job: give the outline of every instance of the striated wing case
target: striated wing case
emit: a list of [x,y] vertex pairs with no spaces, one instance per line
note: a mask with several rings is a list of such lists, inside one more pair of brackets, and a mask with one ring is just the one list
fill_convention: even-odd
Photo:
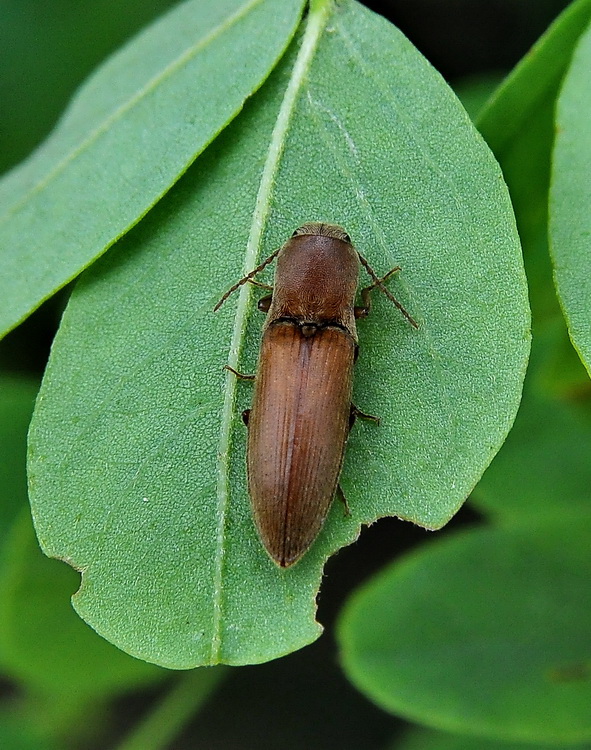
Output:
[[311,336],[304,336],[297,323],[276,321],[267,328],[263,337],[249,422],[248,447],[248,466],[249,488],[255,519],[261,539],[272,558],[283,568],[297,561],[315,539],[325,519],[336,490],[348,434],[355,344],[350,334],[337,327],[320,328]]

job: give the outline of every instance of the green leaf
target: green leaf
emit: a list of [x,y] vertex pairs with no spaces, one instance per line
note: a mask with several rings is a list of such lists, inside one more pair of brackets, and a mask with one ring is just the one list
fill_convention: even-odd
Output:
[[51,694],[54,700],[61,695],[77,703],[106,696],[148,684],[167,676],[165,671],[122,653],[95,633],[77,617],[71,606],[70,597],[78,584],[79,577],[75,571],[57,561],[47,559],[38,548],[28,511],[24,511],[14,523],[3,549],[0,572],[0,664],[4,673],[32,691]]
[[113,13],[112,0],[95,0],[91,3],[73,3],[69,0],[54,0],[48,4],[41,4],[36,0],[1,0],[0,48],[3,52],[0,70],[0,89],[2,93],[2,107],[0,111],[0,173],[22,160],[50,131],[74,90],[82,81],[105,57],[130,36],[173,4],[175,0],[129,0],[119,5],[117,13]]
[[109,59],[78,93],[55,131],[34,155],[0,181],[0,261],[3,271],[0,283],[0,333],[6,333],[56,291],[86,268],[150,209],[243,106],[244,100],[258,88],[282,53],[297,24],[304,0],[191,0],[175,8]]
[[352,596],[342,615],[338,631],[343,666],[350,680],[383,709],[443,730],[508,741],[571,743],[591,740],[591,654],[589,636],[591,628],[591,560],[589,552],[590,519],[569,524],[523,525],[519,528],[473,530],[433,544],[387,569]]
[[39,388],[39,382],[32,379],[0,373],[0,545],[5,534],[19,510],[27,505],[27,484],[25,464],[26,458],[26,437],[33,410],[36,395]]
[[[549,745],[539,743],[505,742],[444,733],[421,728],[412,730],[405,734],[401,739],[397,738],[389,747],[393,750],[549,750]],[[552,750],[591,750],[591,744],[556,744],[551,745]]]
[[58,750],[59,745],[55,743],[44,733],[30,723],[25,723],[22,716],[15,714],[14,707],[11,706],[9,710],[5,710],[0,713],[0,747],[10,750]]
[[478,118],[477,126],[499,161],[511,195],[524,252],[534,321],[560,314],[552,285],[552,273],[547,244],[548,220],[548,193],[550,174],[550,161],[554,136],[554,107],[561,80],[568,66],[575,44],[591,18],[591,0],[579,0],[570,5],[558,18],[511,73],[490,100]]
[[557,132],[554,152],[550,204],[550,233],[557,288],[572,340],[587,370],[591,372],[591,136],[589,125],[591,118],[591,95],[589,91],[589,71],[591,67],[591,26],[579,41],[557,103]]
[[118,746],[116,750],[162,750],[169,747],[174,739],[208,699],[224,677],[228,676],[229,667],[218,666],[214,668],[192,670],[181,674],[172,688],[156,706],[151,706],[147,716],[135,726]]
[[588,376],[582,367],[573,362],[574,354],[555,295],[547,240],[550,161],[554,137],[554,109],[561,78],[568,66],[574,45],[591,17],[591,1],[578,0],[564,12],[510,75],[491,100],[479,120],[479,126],[500,161],[511,195],[523,248],[532,306],[534,338],[532,359],[521,406],[514,427],[502,449],[475,489],[473,500],[479,507],[503,520],[513,520],[540,514],[550,515],[588,511],[589,463],[586,449],[590,424],[585,397],[589,384]]
[[557,359],[562,369],[567,357],[560,349],[565,342],[575,357],[579,369],[583,369],[564,335],[564,324],[560,318],[540,326],[533,340],[530,364],[525,382],[523,398],[513,427],[501,449],[472,493],[471,502],[497,519],[504,521],[533,520],[541,516],[559,518],[581,514],[591,515],[591,464],[589,450],[589,442],[591,435],[591,405],[588,392],[579,389],[579,371],[559,383],[560,397],[551,393],[549,372],[553,372]]
[[524,131],[528,129],[532,116],[543,101],[549,98],[554,99],[562,78],[569,64],[575,44],[591,19],[591,0],[574,0],[554,22],[502,84],[479,116],[478,126],[485,139],[497,157]]
[[498,73],[485,74],[472,76],[468,76],[454,83],[453,89],[472,120],[476,122],[479,114],[487,103],[493,93],[497,90],[502,80],[502,76]]
[[[47,554],[69,559],[85,573],[74,606],[100,633],[130,653],[174,668],[221,662],[239,664],[269,660],[316,639],[315,600],[326,557],[358,536],[360,526],[384,515],[397,515],[433,529],[445,524],[463,501],[506,436],[517,407],[529,344],[527,299],[518,243],[507,194],[495,162],[448,87],[398,30],[351,0],[333,7],[328,2],[311,12],[300,47],[295,46],[254,100],[148,217],[78,283],[56,339],[30,435],[30,484],[37,532]],[[250,401],[250,390],[221,369],[226,362],[247,373],[255,367],[262,320],[247,285],[215,315],[211,311],[227,287],[285,240],[303,221],[320,220],[341,222],[380,273],[399,263],[404,269],[390,287],[421,324],[416,332],[385,298],[376,298],[372,315],[360,324],[360,358],[356,367],[355,404],[381,418],[381,425],[357,424],[351,435],[341,482],[352,512],[350,518],[336,503],[318,540],[300,563],[286,571],[275,568],[258,541],[250,514],[245,475],[245,430],[239,415]]]

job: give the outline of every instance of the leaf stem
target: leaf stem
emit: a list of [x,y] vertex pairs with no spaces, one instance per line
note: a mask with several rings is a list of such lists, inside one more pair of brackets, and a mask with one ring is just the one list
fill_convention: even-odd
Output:
[[164,750],[195,714],[229,670],[219,666],[214,668],[203,668],[191,670],[181,675],[176,681],[173,687],[160,702],[124,739],[116,750]]

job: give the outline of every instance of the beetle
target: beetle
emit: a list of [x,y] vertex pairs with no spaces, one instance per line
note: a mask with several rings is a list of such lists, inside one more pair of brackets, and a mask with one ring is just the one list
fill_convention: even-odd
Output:
[[[359,411],[352,403],[353,366],[358,354],[358,342],[355,319],[369,315],[372,289],[380,288],[416,329],[417,323],[383,284],[401,268],[397,266],[380,279],[362,255],[353,247],[350,237],[341,226],[311,221],[299,227],[288,241],[228,290],[216,305],[214,311],[246,281],[273,291],[258,302],[259,309],[266,313],[256,375],[243,375],[226,365],[236,376],[255,381],[251,408],[242,414],[248,428],[247,461],[248,484],[254,519],[261,541],[273,561],[283,568],[293,565],[308,550],[322,527],[334,496],[338,493],[347,505],[338,483],[348,434],[357,417],[380,421]],[[274,287],[265,286],[253,278],[277,258]],[[361,262],[373,281],[361,291],[362,306],[354,306]]]

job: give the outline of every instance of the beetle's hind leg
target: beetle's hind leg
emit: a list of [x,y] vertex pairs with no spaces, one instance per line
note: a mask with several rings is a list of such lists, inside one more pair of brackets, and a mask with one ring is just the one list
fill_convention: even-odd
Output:
[[344,505],[344,516],[351,516],[351,511],[343,491],[339,483],[337,486],[336,494],[339,499]]

